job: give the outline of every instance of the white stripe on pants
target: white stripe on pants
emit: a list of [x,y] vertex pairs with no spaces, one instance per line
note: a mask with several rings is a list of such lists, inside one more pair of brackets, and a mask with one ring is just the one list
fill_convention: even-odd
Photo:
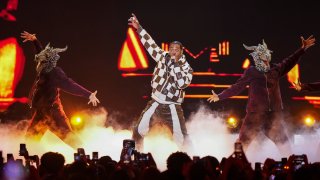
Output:
[[180,146],[184,145],[183,144],[184,138],[184,136],[181,130],[180,122],[175,105],[176,104],[171,104],[169,105],[171,112],[173,128],[173,138],[176,143]]
[[144,113],[142,118],[138,126],[138,132],[141,136],[145,136],[148,132],[149,130],[149,126],[151,118],[154,113],[156,109],[159,105],[159,103],[155,101],[156,102],[153,102],[150,108]]

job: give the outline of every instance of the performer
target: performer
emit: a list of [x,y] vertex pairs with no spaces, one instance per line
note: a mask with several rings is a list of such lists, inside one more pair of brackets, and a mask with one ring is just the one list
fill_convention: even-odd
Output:
[[183,110],[181,104],[184,99],[184,90],[191,83],[193,70],[188,63],[183,52],[183,47],[181,43],[177,41],[170,42],[169,52],[165,52],[158,46],[147,32],[143,29],[135,15],[133,13],[132,16],[129,20],[129,25],[136,29],[142,43],[157,64],[154,70],[151,84],[152,90],[151,99],[142,113],[139,119],[139,121],[133,133],[133,138],[138,144],[142,145],[142,137],[147,134],[151,125],[155,119],[159,119],[162,123],[166,125],[172,130],[173,138],[177,145],[181,147],[185,143],[189,143]]
[[[29,105],[35,112],[33,116],[27,132],[27,136],[40,139],[47,129],[48,129],[54,133],[64,141],[68,133],[72,132],[71,126],[62,106],[59,95],[60,89],[71,94],[84,97],[89,99],[88,104],[92,103],[95,106],[100,103],[96,96],[97,91],[92,93],[68,77],[61,68],[57,66],[57,62],[60,58],[59,53],[67,50],[67,47],[63,48],[64,49],[50,47],[50,43],[43,49],[41,44],[35,35],[25,31],[20,35],[24,42],[30,41],[34,43],[37,53],[35,56],[35,60],[37,64],[36,68],[37,76],[35,80],[29,96]],[[75,142],[69,142],[71,146]]]
[[314,46],[315,40],[312,35],[307,39],[301,37],[302,45],[298,50],[278,64],[270,64],[271,58],[271,51],[267,48],[267,44],[263,41],[263,43],[256,46],[244,46],[247,50],[254,51],[249,54],[253,57],[255,65],[248,68],[237,82],[230,87],[219,94],[212,91],[212,96],[208,100],[209,102],[223,100],[241,93],[249,84],[249,90],[248,101],[246,111],[247,112],[240,130],[239,141],[242,142],[245,150],[259,132],[262,132],[276,144],[281,149],[286,147],[285,142],[289,139],[285,133],[282,123],[282,113],[283,107],[280,90],[279,83],[280,78],[284,76],[296,65],[300,58],[309,47]]

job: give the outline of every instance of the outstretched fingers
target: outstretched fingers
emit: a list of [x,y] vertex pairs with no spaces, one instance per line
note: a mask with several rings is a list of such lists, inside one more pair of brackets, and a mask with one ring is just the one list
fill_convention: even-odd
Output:
[[23,42],[32,41],[36,39],[35,35],[36,37],[36,34],[31,34],[26,31],[23,31],[20,35],[20,37],[24,39]]
[[92,103],[93,106],[97,106],[98,102],[99,104],[100,102],[97,98],[96,96],[97,92],[97,90],[90,95],[88,104]]
[[307,38],[307,40],[312,39],[314,39],[314,37],[315,36],[311,35]]
[[212,92],[212,96],[211,96],[206,100],[210,103],[212,103],[210,102],[215,101],[217,94],[213,91],[215,90],[210,91]]
[[137,21],[137,18],[135,14],[133,12],[132,15],[135,21],[136,19]]

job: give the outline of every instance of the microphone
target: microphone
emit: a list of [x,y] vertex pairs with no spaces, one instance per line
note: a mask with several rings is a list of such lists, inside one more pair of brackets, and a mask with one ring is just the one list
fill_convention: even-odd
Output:
[[165,61],[167,65],[168,65],[171,60],[171,64],[172,63],[175,61],[174,58],[172,58],[169,54],[168,52],[165,56]]

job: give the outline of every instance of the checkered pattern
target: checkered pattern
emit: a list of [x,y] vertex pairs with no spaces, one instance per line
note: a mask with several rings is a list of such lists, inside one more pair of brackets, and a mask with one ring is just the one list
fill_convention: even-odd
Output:
[[157,63],[153,73],[153,77],[151,82],[152,90],[152,97],[160,103],[168,104],[172,103],[181,104],[183,101],[185,93],[183,89],[187,87],[191,83],[193,70],[190,66],[186,60],[184,55],[180,58],[178,62],[175,62],[166,58],[167,52],[163,51],[155,42],[147,32],[140,26],[137,31],[140,37],[142,43],[148,52],[151,56]]

